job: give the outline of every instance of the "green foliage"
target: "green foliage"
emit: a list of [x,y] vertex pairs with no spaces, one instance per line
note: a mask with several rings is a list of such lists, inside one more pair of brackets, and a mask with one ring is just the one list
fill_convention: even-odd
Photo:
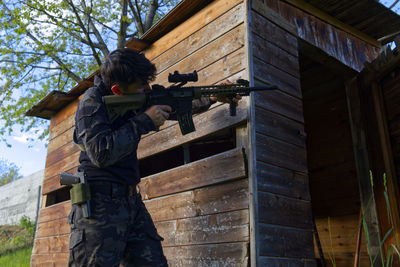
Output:
[[0,186],[3,185],[7,184],[17,179],[22,178],[22,176],[19,172],[19,169],[21,169],[14,164],[15,163],[10,163],[6,160],[2,159],[0,159]]
[[0,266],[5,267],[17,267],[15,266],[22,267],[29,267],[30,265],[30,261],[32,250],[32,246],[25,248],[16,250],[12,252],[0,256]]
[[328,217],[328,229],[330,242],[330,246],[331,250],[328,253],[328,255],[333,267],[334,267],[338,266],[336,264],[335,255],[333,247],[332,233],[331,228],[330,217]]
[[[387,215],[392,227],[385,233],[382,239],[379,236],[379,242],[380,258],[377,259],[378,255],[373,258],[371,253],[372,247],[370,236],[368,229],[366,220],[364,214],[362,215],[361,220],[358,227],[363,227],[365,234],[367,248],[371,267],[376,266],[376,261],[380,261],[380,266],[388,267],[392,267],[394,262],[394,258],[397,257],[400,262],[400,240],[398,240],[396,235],[394,235],[394,243],[389,246],[385,252],[384,247],[386,241],[389,237],[394,231],[393,227],[394,223],[393,218],[391,212],[391,208],[388,195],[387,181],[386,174],[383,175],[384,187],[384,195],[386,203]],[[330,219],[328,216],[328,227],[329,235],[331,242],[331,252],[328,252],[331,263],[334,267],[336,264],[333,247],[331,235],[332,235],[330,224]],[[374,184],[374,179],[370,170],[370,182],[373,190]],[[372,195],[364,209],[368,209],[373,199]]]
[[[33,132],[40,128],[47,128],[49,122],[41,119],[23,116],[26,112],[53,90],[62,91],[70,91],[79,81],[93,73],[99,66],[103,58],[111,51],[117,48],[118,35],[122,33],[127,38],[138,36],[146,29],[138,30],[138,25],[142,25],[149,13],[151,3],[157,2],[158,6],[153,23],[160,19],[163,15],[179,2],[178,0],[140,0],[136,1],[104,0],[91,1],[87,0],[0,0],[0,76],[4,82],[0,87],[0,136],[4,137],[12,133],[12,126],[20,125],[23,132]],[[126,16],[122,16],[122,4],[127,1],[130,7]],[[39,134],[39,139],[44,139],[47,135],[47,130]],[[123,21],[126,27],[121,27]]]
[[19,227],[22,229],[26,230],[29,236],[31,236],[33,238],[35,230],[35,224],[25,215],[20,218]]
[[0,256],[17,250],[23,248],[31,247],[33,244],[34,234],[36,226],[27,216],[23,216],[20,220],[19,226],[0,226]]

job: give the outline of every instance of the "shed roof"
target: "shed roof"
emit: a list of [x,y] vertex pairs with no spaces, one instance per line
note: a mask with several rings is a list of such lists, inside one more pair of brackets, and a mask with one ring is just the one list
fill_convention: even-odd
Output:
[[378,40],[387,36],[400,32],[400,16],[376,0],[304,0],[304,1],[328,14],[333,17],[354,28]]
[[[307,3],[334,17],[339,20],[376,39],[383,38],[399,31],[400,27],[400,16],[375,0],[304,0],[303,3]],[[213,0],[183,0],[162,19],[150,29],[139,39],[130,39],[125,46],[141,51],[173,29],[192,15],[212,1]],[[53,91],[37,104],[27,111],[26,115],[49,119],[63,108],[81,95],[86,89],[92,85],[94,77],[98,72],[96,72],[89,77],[83,80],[68,92]],[[298,7],[300,0],[283,0],[289,3],[295,2]]]

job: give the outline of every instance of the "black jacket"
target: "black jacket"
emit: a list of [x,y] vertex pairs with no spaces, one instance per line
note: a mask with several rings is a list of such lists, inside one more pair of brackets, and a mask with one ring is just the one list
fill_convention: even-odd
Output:
[[[125,184],[136,184],[140,182],[140,177],[138,168],[137,149],[141,136],[155,129],[155,126],[150,117],[143,113],[144,109],[138,112],[128,112],[122,117],[117,119],[112,123],[110,122],[105,105],[102,100],[103,96],[112,94],[111,90],[107,89],[99,76],[95,76],[94,87],[89,88],[84,94],[79,103],[75,118],[75,122],[74,141],[79,145],[82,151],[79,158],[80,165],[77,171],[84,171],[89,181],[97,180],[110,181]],[[196,113],[207,110],[212,103],[208,98],[203,98],[197,101],[193,101],[193,112]]]

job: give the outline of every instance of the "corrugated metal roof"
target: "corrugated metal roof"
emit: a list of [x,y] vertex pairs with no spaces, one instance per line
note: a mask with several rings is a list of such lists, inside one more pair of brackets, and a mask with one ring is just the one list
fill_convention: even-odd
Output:
[[[384,37],[400,30],[400,16],[375,0],[304,0],[303,3],[305,2],[317,8],[343,22],[376,39]],[[183,0],[139,39],[132,39],[127,42],[126,46],[141,51],[177,26],[213,0]],[[82,81],[67,93],[62,93],[54,91],[29,110],[25,115],[39,117],[49,119],[84,92],[92,84],[95,73],[88,78]]]

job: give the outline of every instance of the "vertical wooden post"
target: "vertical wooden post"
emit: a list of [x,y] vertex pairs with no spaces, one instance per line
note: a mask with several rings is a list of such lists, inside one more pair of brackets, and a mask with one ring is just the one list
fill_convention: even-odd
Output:
[[363,115],[363,105],[365,105],[361,99],[363,96],[358,77],[356,77],[346,85],[346,94],[349,112],[353,143],[355,156],[355,160],[359,184],[361,205],[368,232],[369,245],[369,252],[372,259],[376,259],[374,266],[381,266],[380,258],[381,256],[379,245],[380,235],[379,223],[373,187],[373,182],[370,178],[370,164],[368,154],[367,139]]
[[[248,168],[250,203],[250,226],[251,266],[316,266],[313,243],[312,221],[310,200],[307,189],[308,185],[306,150],[305,139],[297,133],[304,132],[304,123],[298,54],[297,29],[287,21],[279,14],[269,7],[269,3],[259,0],[248,0],[247,5],[247,20],[246,44],[248,59],[249,78],[251,85],[274,84],[278,86],[278,90],[251,94],[249,106],[249,122],[248,126],[249,138]],[[300,176],[302,180],[301,184],[296,182]],[[301,197],[297,192],[302,192]],[[292,187],[288,185],[294,183]]]
[[[400,221],[399,206],[399,201],[398,196],[400,195],[399,190],[399,186],[396,177],[397,177],[396,172],[395,164],[393,159],[393,155],[388,128],[382,92],[381,88],[376,81],[371,84],[371,89],[372,97],[374,104],[374,109],[376,117],[377,130],[379,133],[379,138],[382,156],[381,159],[383,161],[384,169],[386,176],[388,196],[390,207],[385,208],[390,208],[392,221],[388,222],[393,227],[394,233],[399,241]],[[381,214],[386,219],[386,209],[382,209]],[[385,200],[384,196],[381,197]]]

